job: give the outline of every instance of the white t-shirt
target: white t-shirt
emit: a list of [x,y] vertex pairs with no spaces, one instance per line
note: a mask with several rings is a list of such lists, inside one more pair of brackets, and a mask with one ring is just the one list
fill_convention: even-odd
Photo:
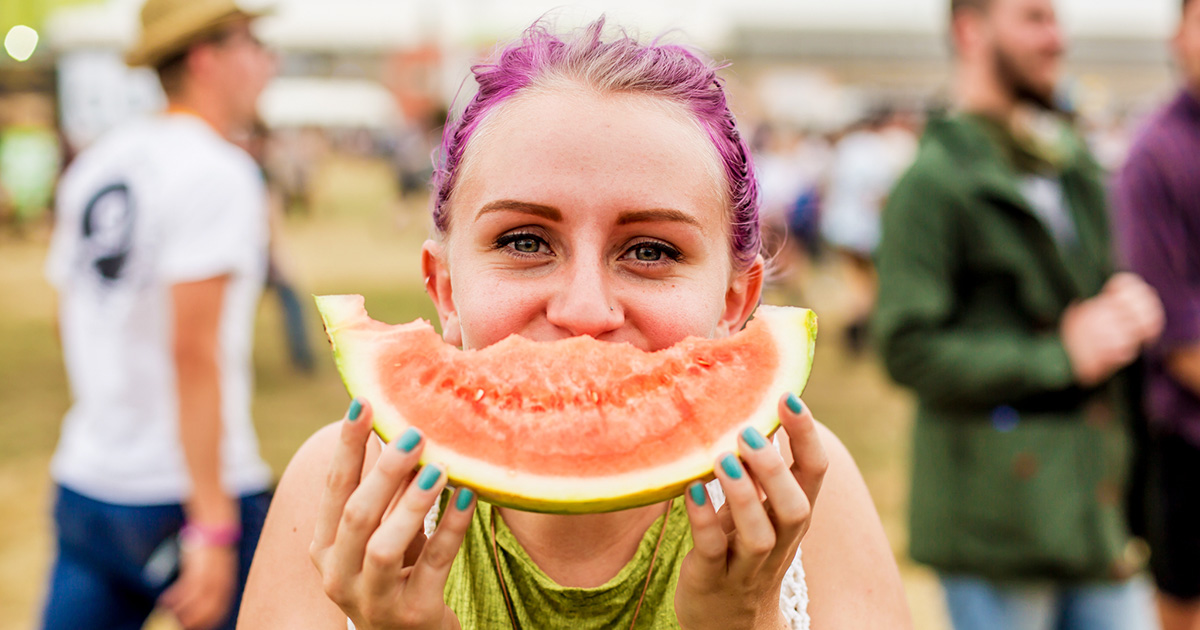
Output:
[[58,190],[56,226],[46,267],[47,276],[59,293],[59,313],[66,368],[73,398],[51,466],[55,481],[82,494],[110,503],[144,505],[182,502],[190,493],[190,481],[178,435],[178,406],[172,343],[171,285],[229,274],[220,322],[219,359],[222,421],[221,474],[226,491],[238,496],[267,489],[271,473],[261,458],[250,415],[252,385],[251,358],[253,323],[267,264],[268,224],[264,185],[253,160],[195,116],[172,113],[118,129],[81,154],[64,175]]
[[831,167],[821,222],[822,235],[832,244],[864,255],[870,255],[878,245],[880,237],[882,208],[894,184],[915,155],[916,141],[900,132],[863,130],[849,134],[837,145]]

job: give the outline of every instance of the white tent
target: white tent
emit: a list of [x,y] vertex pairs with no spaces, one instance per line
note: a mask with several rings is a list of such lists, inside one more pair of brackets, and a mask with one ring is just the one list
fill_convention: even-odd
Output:
[[376,82],[354,79],[279,78],[267,87],[259,101],[259,113],[269,128],[316,126],[379,129],[389,129],[395,125],[399,115],[395,101],[391,94]]
[[[568,24],[581,24],[603,13],[616,22],[650,35],[677,28],[688,42],[707,48],[719,48],[727,34],[736,29],[765,26],[803,31],[847,31],[878,30],[934,33],[943,31],[948,0],[665,0],[439,0],[430,3],[423,0],[275,0],[277,14],[263,23],[264,36],[282,48],[388,49],[423,41],[434,41],[444,45],[476,45],[483,41],[509,37],[548,12]],[[1164,38],[1178,20],[1178,0],[1056,0],[1062,22],[1069,35],[1141,38]],[[52,16],[47,26],[50,44],[60,49],[99,44],[121,47],[134,37],[139,0],[108,0],[104,3],[65,8]],[[243,0],[248,4],[260,5],[268,0]]]

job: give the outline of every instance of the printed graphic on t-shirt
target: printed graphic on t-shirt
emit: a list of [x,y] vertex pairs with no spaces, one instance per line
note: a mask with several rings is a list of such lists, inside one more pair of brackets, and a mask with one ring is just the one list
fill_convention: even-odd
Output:
[[82,216],[81,233],[84,245],[84,261],[105,283],[113,283],[120,279],[127,266],[133,243],[135,214],[135,206],[127,184],[115,183],[102,188],[88,201]]

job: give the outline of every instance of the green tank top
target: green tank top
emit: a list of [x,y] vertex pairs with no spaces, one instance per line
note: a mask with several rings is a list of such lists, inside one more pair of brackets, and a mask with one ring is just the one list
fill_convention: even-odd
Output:
[[[500,568],[511,599],[517,629],[552,630],[618,629],[629,628],[645,586],[646,594],[637,617],[637,628],[647,630],[678,628],[673,601],[682,561],[693,545],[684,501],[679,497],[672,501],[665,532],[662,515],[648,528],[630,562],[606,584],[593,588],[569,588],[558,585],[533,562],[501,519],[497,519],[495,531]],[[480,502],[449,574],[445,591],[446,602],[456,614],[464,630],[494,630],[512,627],[493,558],[491,525],[496,513],[492,505]],[[648,587],[645,579],[661,531],[662,541]]]

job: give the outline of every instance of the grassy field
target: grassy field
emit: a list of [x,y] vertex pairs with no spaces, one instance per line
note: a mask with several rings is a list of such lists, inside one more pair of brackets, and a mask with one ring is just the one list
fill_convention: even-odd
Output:
[[[35,625],[51,551],[49,460],[69,398],[53,325],[53,293],[41,277],[45,235],[34,235],[22,242],[0,235],[0,398],[0,583],[0,630],[26,629]],[[822,334],[812,379],[804,398],[817,415],[843,439],[862,468],[901,564],[917,629],[938,630],[947,627],[937,586],[929,574],[904,560],[910,400],[888,383],[874,359],[846,355],[838,342],[840,301],[838,269],[819,267],[804,283],[805,304],[822,315]],[[330,208],[285,225],[286,256],[301,293],[363,293],[374,315],[387,322],[434,316],[417,274],[419,245],[427,233],[421,205],[377,204],[364,209]],[[253,408],[264,455],[278,474],[301,442],[318,427],[339,417],[349,400],[330,362],[315,313],[310,310],[310,331],[319,358],[316,374],[304,375],[289,369],[284,352],[279,310],[272,296],[267,294],[259,311],[255,354],[256,391]],[[777,303],[795,290],[777,290],[772,292]],[[161,618],[152,625],[160,630],[174,626]]]

